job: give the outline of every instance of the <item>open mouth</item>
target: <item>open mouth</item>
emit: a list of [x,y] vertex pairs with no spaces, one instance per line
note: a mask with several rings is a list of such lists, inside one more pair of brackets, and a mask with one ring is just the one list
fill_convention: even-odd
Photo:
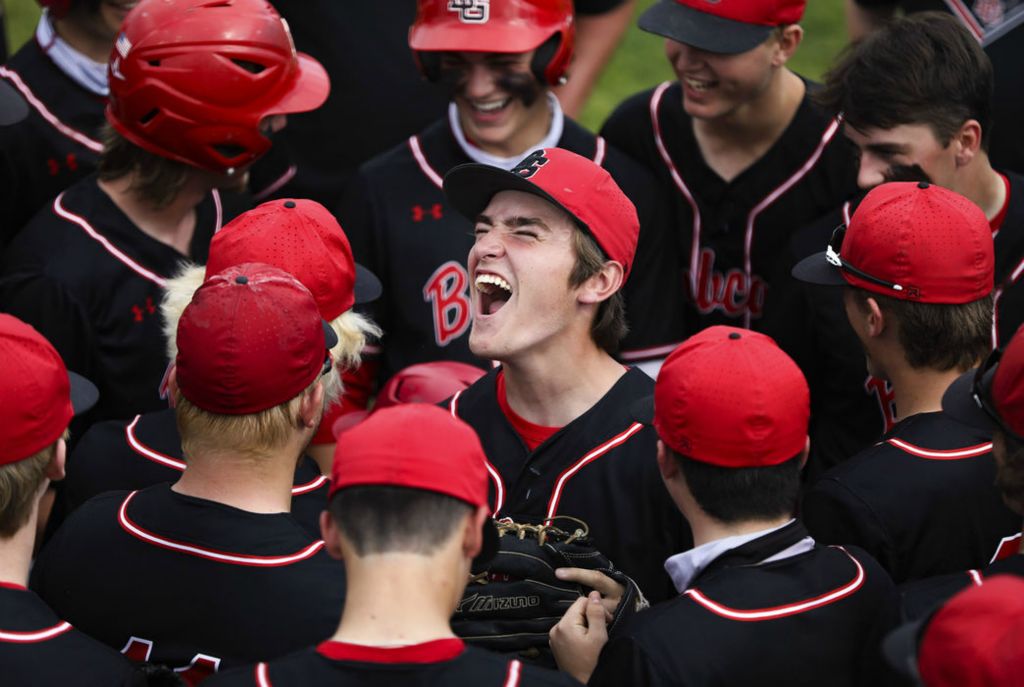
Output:
[[476,111],[485,114],[493,114],[505,109],[512,101],[512,97],[508,97],[501,100],[488,102],[473,101],[469,101],[472,108]]
[[483,315],[491,315],[499,311],[509,300],[513,294],[513,290],[509,282],[499,276],[492,274],[478,274],[475,280],[475,287],[480,295],[479,300],[480,304],[479,313]]
[[699,79],[694,77],[686,77],[685,80],[686,85],[695,92],[705,92],[714,88],[718,85],[718,81],[712,80]]

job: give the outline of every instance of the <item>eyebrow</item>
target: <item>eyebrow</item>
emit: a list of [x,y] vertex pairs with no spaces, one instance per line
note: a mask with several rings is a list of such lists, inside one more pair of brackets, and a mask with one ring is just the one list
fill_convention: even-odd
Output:
[[[501,224],[510,227],[535,226],[545,230],[551,231],[547,224],[542,218],[534,216],[525,216],[515,215],[502,220]],[[495,222],[493,218],[485,214],[481,214],[476,217],[476,223],[494,226]]]
[[881,143],[870,143],[865,145],[864,148],[879,153],[904,153],[908,151],[909,146],[893,142],[883,142]]

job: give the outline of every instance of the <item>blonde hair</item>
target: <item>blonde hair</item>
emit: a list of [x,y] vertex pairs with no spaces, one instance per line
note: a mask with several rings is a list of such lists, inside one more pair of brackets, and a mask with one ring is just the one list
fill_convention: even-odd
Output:
[[[47,471],[55,456],[58,442],[55,442],[26,458],[0,467],[0,539],[10,539],[28,522],[35,507],[41,486],[46,478]],[[66,441],[70,434],[66,429],[60,440]]]
[[[348,309],[329,323],[338,338],[338,344],[331,349],[334,362],[331,372],[323,378],[326,404],[330,405],[340,398],[344,391],[341,373],[358,367],[361,361],[361,354],[368,337],[380,337],[381,329],[367,317]],[[183,262],[176,275],[167,281],[161,307],[168,359],[173,362],[177,356],[176,334],[179,320],[184,310],[191,301],[195,292],[205,279],[205,267]]]

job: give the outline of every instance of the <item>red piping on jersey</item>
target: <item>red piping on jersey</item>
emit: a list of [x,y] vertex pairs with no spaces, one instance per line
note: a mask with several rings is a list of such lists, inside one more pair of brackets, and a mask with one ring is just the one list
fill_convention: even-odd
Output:
[[805,612],[829,605],[855,593],[864,584],[865,572],[859,561],[840,546],[829,548],[836,548],[849,557],[856,567],[856,575],[849,583],[832,591],[804,601],[764,609],[744,610],[736,609],[719,604],[709,599],[696,589],[687,589],[684,594],[703,607],[717,615],[737,621],[752,622],[777,619]]
[[992,443],[989,442],[973,446],[956,449],[927,449],[907,442],[897,438],[893,438],[886,441],[891,445],[917,457],[936,460],[953,460],[976,457],[988,453],[992,450]]
[[[744,238],[744,289],[748,296],[747,305],[744,314],[744,327],[748,328],[752,325],[749,298],[752,292],[753,279],[751,254],[755,221],[759,215],[805,176],[817,163],[826,146],[831,142],[839,128],[839,119],[833,118],[825,130],[815,150],[800,168],[754,206],[748,214]],[[671,177],[690,205],[694,215],[690,271],[691,293],[695,298],[697,292],[697,264],[700,252],[699,245],[701,226],[699,209],[667,151],[662,138],[658,116],[658,110],[661,99],[670,82],[664,82],[654,91],[650,103],[650,110],[656,147],[669,170]]]
[[[490,461],[485,458],[485,466],[495,486],[496,496],[496,501],[495,506],[492,510],[491,515],[495,515],[500,512],[504,502],[504,486],[500,474]],[[460,419],[457,413],[457,408],[458,400],[462,392],[460,389],[452,398],[449,405],[449,410],[453,418]]]
[[268,665],[263,662],[257,664],[255,671],[255,677],[258,687],[272,687],[272,684],[269,678],[268,671]]
[[[428,178],[433,183],[441,190],[443,187],[443,178],[430,164],[422,150],[418,135],[412,135],[407,141],[414,158],[421,170]],[[602,136],[595,136],[595,152],[592,160],[596,164],[602,167],[606,153],[606,143]]]
[[279,178],[253,196],[254,200],[261,201],[277,191],[292,180],[295,176],[297,172],[297,166],[292,163]]
[[559,476],[548,504],[547,518],[553,518],[556,514],[563,489],[566,483],[582,468],[600,457],[612,449],[618,446],[643,429],[643,425],[639,423],[633,423],[629,428],[588,453]]
[[16,590],[17,591],[27,591],[27,587],[23,585],[9,582],[0,581],[0,588]]
[[386,647],[362,645],[330,640],[322,642],[317,646],[316,652],[332,661],[351,661],[380,664],[432,664],[452,660],[464,652],[466,646],[460,638],[453,637],[428,641],[411,645]]
[[[1002,538],[999,543],[993,556],[989,562],[991,564],[997,561],[1011,556],[1019,552],[1021,538],[1023,533],[1019,532],[1016,534]],[[1016,547],[1007,550],[1008,545],[1016,544]]]
[[626,361],[641,360],[664,357],[671,353],[679,344],[680,342],[647,348],[620,352],[618,356],[620,360]]
[[49,640],[62,634],[72,629],[72,626],[67,622],[61,622],[54,626],[41,630],[29,632],[9,631],[0,631],[0,642],[23,644],[36,643]]
[[0,67],[0,76],[5,77],[14,85],[29,104],[48,122],[61,134],[96,153],[102,152],[104,146],[100,142],[80,132],[64,123],[49,110],[43,102],[39,100],[27,85],[23,81],[18,73],[6,67]]
[[503,687],[518,687],[520,680],[520,676],[522,664],[519,660],[512,660],[509,664],[505,682]]
[[984,34],[982,27],[980,26],[970,10],[965,7],[959,0],[947,0],[947,4],[980,43]]
[[[127,656],[132,660],[149,661],[153,647],[153,641],[132,636],[130,636],[124,647],[120,651],[121,654]],[[128,653],[131,649],[140,644],[145,647],[145,654],[140,659]]]
[[215,208],[215,224],[213,233],[216,234],[222,229],[223,221],[223,212],[221,199],[219,190],[215,188],[216,189],[212,189],[211,193]]
[[845,201],[842,206],[841,212],[844,225],[849,226],[851,219],[851,214],[850,210],[851,204],[849,201]]
[[[135,433],[135,428],[140,420],[142,415],[136,415],[132,422],[126,428],[126,437],[129,445],[136,453],[149,460],[178,471],[183,471],[187,468],[185,462],[157,451],[147,446],[140,441]],[[295,495],[301,495],[309,493],[319,488],[329,480],[326,476],[321,475],[306,483],[293,486],[291,493]]]
[[132,536],[155,546],[218,562],[244,566],[263,567],[279,567],[289,565],[310,558],[322,549],[325,545],[324,541],[318,540],[296,553],[283,556],[264,556],[226,553],[161,537],[142,528],[127,517],[127,506],[139,491],[134,491],[125,498],[119,509],[118,520],[121,527]]
[[166,281],[161,277],[143,267],[119,250],[105,237],[95,230],[86,219],[67,210],[62,203],[64,191],[56,197],[53,203],[53,211],[62,218],[81,227],[88,235],[99,243],[110,254],[142,277],[152,282],[161,288],[165,287]]
[[983,586],[983,581],[979,571],[974,569],[966,571],[968,575],[971,579],[972,584],[976,586]]

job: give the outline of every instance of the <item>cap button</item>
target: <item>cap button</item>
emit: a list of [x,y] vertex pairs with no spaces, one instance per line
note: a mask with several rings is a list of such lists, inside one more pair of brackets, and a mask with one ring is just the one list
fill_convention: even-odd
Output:
[[728,338],[732,340],[737,340],[741,338],[741,334],[736,332],[733,332],[729,334]]
[[284,207],[287,208],[291,209],[296,207],[296,203],[293,201],[284,201]]
[[927,189],[930,185],[929,183],[924,181],[920,181],[919,183],[918,181],[918,188],[923,189]]
[[243,275],[238,275],[235,280],[237,284],[247,284],[249,280],[247,276]]

